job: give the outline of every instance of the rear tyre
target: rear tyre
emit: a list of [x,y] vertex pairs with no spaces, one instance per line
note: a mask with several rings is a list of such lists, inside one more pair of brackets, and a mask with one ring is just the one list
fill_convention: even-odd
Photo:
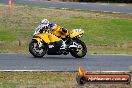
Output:
[[87,48],[84,42],[78,39],[75,41],[73,42],[75,42],[82,47],[79,49],[75,48],[70,50],[71,55],[76,58],[80,58],[84,57],[87,53]]
[[48,50],[47,45],[48,44],[42,44],[42,46],[40,48],[37,41],[36,40],[32,40],[29,44],[29,52],[35,57],[40,58],[44,56],[47,52],[47,48]]

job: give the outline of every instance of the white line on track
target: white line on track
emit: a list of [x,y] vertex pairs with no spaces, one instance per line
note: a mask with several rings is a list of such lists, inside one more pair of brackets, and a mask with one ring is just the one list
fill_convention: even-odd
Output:
[[132,55],[126,54],[90,54],[93,55],[110,55],[115,56],[113,55],[125,56],[132,56]]
[[[0,70],[0,72],[78,72],[76,71],[64,71],[52,70]],[[89,72],[107,72],[105,73],[109,72],[107,73],[112,72],[116,72],[114,73],[118,72],[116,73],[120,72],[123,73],[121,72],[125,72],[129,73],[131,71],[86,71]]]

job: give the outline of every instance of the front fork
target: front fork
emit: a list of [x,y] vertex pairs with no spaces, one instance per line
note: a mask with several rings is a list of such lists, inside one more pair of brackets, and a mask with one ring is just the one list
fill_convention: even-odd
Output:
[[43,44],[41,41],[39,44],[39,48],[41,48]]

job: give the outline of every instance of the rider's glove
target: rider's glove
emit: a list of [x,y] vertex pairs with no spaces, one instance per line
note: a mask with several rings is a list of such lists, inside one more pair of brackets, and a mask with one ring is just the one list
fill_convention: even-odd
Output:
[[62,32],[67,33],[67,29],[63,28],[62,27]]

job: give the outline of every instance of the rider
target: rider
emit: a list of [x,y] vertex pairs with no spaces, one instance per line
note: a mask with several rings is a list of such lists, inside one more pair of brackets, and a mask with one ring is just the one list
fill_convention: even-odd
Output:
[[42,20],[40,23],[40,25],[36,28],[39,29],[39,32],[42,32],[46,29],[50,29],[53,34],[57,36],[62,38],[66,38],[68,35],[68,30],[62,27],[57,25],[53,22],[51,23],[46,19]]
[[[57,36],[62,38],[63,39],[67,38],[68,36],[68,30],[60,26],[57,26],[54,22],[50,23],[47,19],[45,19],[40,22],[40,26],[36,28],[40,29],[39,30],[39,32],[42,32],[46,29],[50,29],[52,34],[56,35]],[[61,49],[65,49],[66,47],[65,41],[63,41],[61,48]]]

